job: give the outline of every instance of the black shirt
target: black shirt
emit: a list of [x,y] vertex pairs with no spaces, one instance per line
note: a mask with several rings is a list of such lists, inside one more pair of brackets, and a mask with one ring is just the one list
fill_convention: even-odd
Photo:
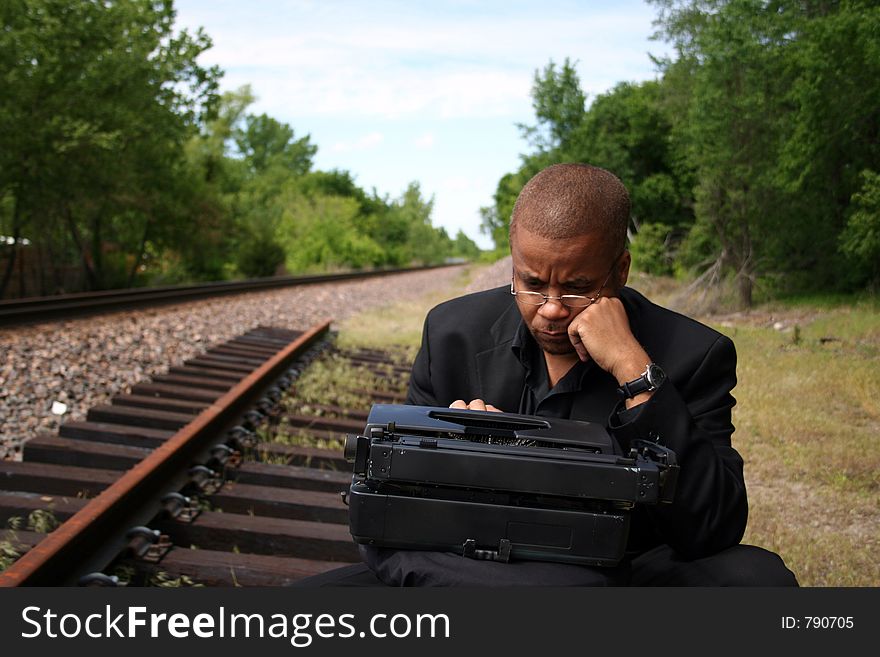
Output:
[[[585,362],[579,361],[551,388],[544,354],[525,324],[521,322],[511,343],[511,349],[525,370],[525,383],[522,390],[519,407],[515,412],[522,414],[561,418],[570,418],[575,401],[580,394],[588,394],[592,386],[597,384],[599,379],[609,376],[592,361]],[[620,425],[633,419],[637,413],[637,407],[626,410],[622,403],[613,409],[608,408],[608,413],[616,416],[613,425]],[[604,424],[609,418],[593,418],[593,421]]]

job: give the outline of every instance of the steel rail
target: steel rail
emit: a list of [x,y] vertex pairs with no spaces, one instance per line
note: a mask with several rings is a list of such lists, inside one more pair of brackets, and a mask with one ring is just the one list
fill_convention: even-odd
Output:
[[237,281],[223,281],[200,284],[75,293],[55,296],[0,300],[0,327],[40,322],[54,319],[107,312],[130,308],[172,303],[201,298],[287,287],[366,278],[420,271],[452,266],[457,264],[445,264],[420,267],[394,268],[312,275],[272,277]]
[[158,496],[167,491],[169,481],[182,480],[195,455],[205,450],[221,431],[227,427],[300,355],[329,331],[331,320],[327,320],[306,331],[235,385],[136,465],[0,574],[0,587],[74,584],[80,575],[103,569],[107,564],[107,555],[115,556],[125,548],[124,530],[134,523],[146,522],[158,513]]

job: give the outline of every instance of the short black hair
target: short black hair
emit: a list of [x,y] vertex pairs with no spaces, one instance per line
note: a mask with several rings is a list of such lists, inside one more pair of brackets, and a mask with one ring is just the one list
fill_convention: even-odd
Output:
[[511,238],[518,224],[530,232],[548,239],[565,239],[597,231],[608,240],[608,246],[618,253],[625,249],[631,206],[628,190],[615,175],[601,168],[581,163],[566,163],[553,165],[544,169],[529,180],[520,193],[513,208],[510,226]]

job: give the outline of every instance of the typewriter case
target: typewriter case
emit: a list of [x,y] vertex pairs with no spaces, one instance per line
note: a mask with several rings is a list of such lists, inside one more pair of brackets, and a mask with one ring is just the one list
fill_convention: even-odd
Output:
[[506,561],[513,559],[550,561],[603,566],[616,565],[624,555],[633,505],[671,502],[678,469],[673,452],[652,442],[634,441],[626,455],[603,427],[593,423],[513,414],[401,405],[374,405],[363,434],[346,438],[345,458],[355,466],[348,498],[351,534],[357,543],[403,549],[424,549],[455,552],[469,557]]

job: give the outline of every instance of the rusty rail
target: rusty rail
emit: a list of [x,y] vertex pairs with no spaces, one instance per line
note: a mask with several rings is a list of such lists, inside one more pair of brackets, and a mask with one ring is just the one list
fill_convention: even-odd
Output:
[[[104,487],[101,493],[89,501],[68,500],[65,513],[70,516],[62,525],[36,544],[11,566],[0,574],[0,586],[74,584],[82,574],[103,568],[113,557],[125,549],[127,539],[121,529],[156,518],[158,494],[186,482],[187,471],[200,453],[205,453],[216,436],[235,424],[245,410],[257,400],[265,388],[281,375],[291,362],[329,331],[329,320],[310,328],[235,384],[229,379],[226,393],[221,385],[217,391],[221,396],[212,402],[206,397],[202,404],[177,404],[176,411],[200,412],[168,438],[160,428],[146,427],[134,431],[153,451],[127,443],[104,457],[120,464],[136,464],[112,483],[101,480],[103,470],[82,473],[84,480],[99,488]],[[321,549],[305,558],[316,559],[338,556],[347,535],[334,524],[325,528],[308,526],[299,527]],[[236,361],[257,361],[248,357],[245,349],[228,348],[226,354],[216,350],[202,365],[221,363],[234,368]],[[152,411],[152,421],[165,420],[170,427],[191,417],[184,412]],[[253,467],[237,482],[260,481],[259,467]],[[278,533],[289,536],[290,523],[304,522],[290,519],[287,526],[279,523]],[[202,524],[232,522],[229,517],[209,519]],[[315,566],[303,560],[302,573],[314,572]],[[255,538],[269,542],[280,539],[264,534]],[[266,568],[272,569],[271,555],[266,555]],[[150,401],[135,399],[132,408]],[[173,396],[173,380],[165,385]],[[233,495],[227,495],[227,503],[234,504]],[[301,481],[310,479],[303,473],[299,473]],[[323,478],[312,475],[318,485]],[[295,465],[289,476],[297,476]],[[187,555],[177,554],[176,559],[185,559]],[[335,489],[339,481],[331,481]]]

